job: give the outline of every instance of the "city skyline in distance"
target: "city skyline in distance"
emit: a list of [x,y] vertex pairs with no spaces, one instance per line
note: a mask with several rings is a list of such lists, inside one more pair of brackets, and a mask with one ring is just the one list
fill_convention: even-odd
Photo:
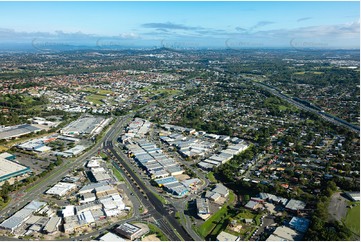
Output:
[[160,48],[185,49],[219,48],[232,49],[263,48],[328,49],[340,48],[345,49],[359,49],[360,37],[359,2],[108,2],[104,3],[94,2],[0,2],[0,48],[5,49],[14,46],[28,46],[36,50],[59,49],[68,49],[74,46],[81,46],[87,48],[108,49],[150,47]]

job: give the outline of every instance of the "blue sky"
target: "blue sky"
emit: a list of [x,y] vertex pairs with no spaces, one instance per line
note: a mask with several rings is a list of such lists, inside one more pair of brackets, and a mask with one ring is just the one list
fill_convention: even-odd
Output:
[[38,45],[57,44],[82,44],[102,46],[161,46],[181,48],[214,47],[244,48],[253,47],[287,47],[291,46],[337,48],[359,48],[360,37],[359,28],[360,8],[358,0],[353,2],[0,2],[0,43],[34,43]]

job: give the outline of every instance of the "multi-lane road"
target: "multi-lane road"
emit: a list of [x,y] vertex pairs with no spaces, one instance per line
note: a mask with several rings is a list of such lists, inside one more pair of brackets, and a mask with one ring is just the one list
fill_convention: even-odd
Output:
[[274,95],[296,106],[301,109],[314,113],[318,115],[324,119],[337,125],[339,125],[345,127],[350,130],[356,132],[360,133],[360,127],[357,126],[353,124],[351,124],[346,121],[328,113],[309,107],[285,95],[279,91],[272,87],[259,82],[252,82],[256,85],[270,92]]
[[115,146],[113,146],[113,142],[116,140],[117,136],[112,139],[108,139],[107,143],[106,143],[104,148],[108,149],[112,153],[112,157],[114,157],[128,176],[131,177],[132,185],[134,190],[141,200],[143,205],[154,218],[157,224],[162,230],[171,240],[175,241],[184,240],[189,241],[194,240],[181,225],[177,221],[174,216],[175,212],[175,208],[171,205],[164,206],[161,202],[141,179],[135,173],[130,165],[127,161],[127,157]]

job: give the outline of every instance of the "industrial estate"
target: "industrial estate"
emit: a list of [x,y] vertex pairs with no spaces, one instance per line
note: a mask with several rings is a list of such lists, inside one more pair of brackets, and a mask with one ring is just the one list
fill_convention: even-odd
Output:
[[[201,3],[175,2],[174,8],[181,9],[185,6],[193,6],[178,14],[166,9],[162,3],[141,3],[135,9],[145,14],[135,14],[140,30],[115,34],[109,39],[80,31],[71,33],[56,30],[52,33],[42,32],[42,26],[55,24],[57,17],[73,24],[70,29],[76,29],[75,21],[66,13],[50,15],[32,32],[0,28],[0,240],[89,241],[360,241],[360,48],[347,48],[356,32],[359,43],[359,21],[345,24],[323,25],[314,17],[297,16],[285,26],[274,20],[266,21],[267,13],[277,10],[281,19],[294,18],[293,14],[303,8],[274,8],[266,3],[210,3],[206,6]],[[119,18],[129,19],[129,26],[135,25],[129,14],[134,12],[131,7],[119,10],[117,6],[131,6],[136,3],[104,3],[101,7],[95,1],[92,11],[80,2],[62,6],[39,2],[29,11],[19,11],[28,16],[43,16],[43,9],[53,6],[71,12],[83,5],[74,18],[91,16],[91,30],[100,24],[105,31],[119,31],[114,24],[127,25]],[[230,19],[251,14],[255,23],[246,28],[247,21],[231,21],[213,13],[220,13],[233,4],[247,7],[226,9]],[[181,22],[153,20],[141,23],[154,12],[182,18]],[[317,7],[307,7],[307,14],[320,12],[320,19],[325,14],[344,10],[337,3],[323,12]],[[18,12],[5,10],[8,3],[0,3],[0,18],[5,20]],[[9,36],[29,40],[34,35],[31,46],[18,42],[2,43]],[[307,46],[316,42],[313,37],[328,35],[327,45]],[[255,40],[277,42],[273,48],[254,46]],[[324,3],[285,3],[276,6],[318,6]],[[344,46],[339,48],[328,46],[338,33]],[[188,18],[197,8],[199,23],[190,24]],[[312,36],[309,42],[297,40],[298,36]],[[188,34],[187,42],[172,41]],[[218,21],[212,28],[200,22]],[[65,43],[52,43],[58,38]],[[96,47],[89,44],[96,38]],[[288,31],[290,25],[298,27]],[[254,11],[264,6],[262,12]],[[103,17],[106,8],[109,15]],[[106,20],[112,24],[102,24]]]

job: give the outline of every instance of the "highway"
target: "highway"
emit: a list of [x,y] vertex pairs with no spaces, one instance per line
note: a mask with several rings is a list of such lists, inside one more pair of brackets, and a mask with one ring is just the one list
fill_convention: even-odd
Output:
[[[132,178],[134,180],[133,185],[135,188],[137,195],[141,197],[141,201],[148,210],[148,213],[152,214],[157,224],[162,230],[171,240],[175,241],[184,240],[189,241],[194,240],[184,229],[178,222],[169,212],[169,210],[175,210],[172,205],[165,207],[158,199],[142,180],[137,176],[130,166],[126,161],[127,159],[124,154],[116,152],[113,146],[112,141],[108,141],[107,147],[110,151],[122,166],[123,168]],[[139,185],[140,189],[135,186]]]
[[277,90],[273,88],[272,87],[259,82],[252,82],[256,85],[270,92],[274,95],[296,106],[301,109],[314,113],[320,116],[324,119],[337,125],[343,126],[344,127],[354,132],[360,132],[360,127],[357,126],[349,123],[346,121],[328,113],[317,110],[307,106],[281,93]]

